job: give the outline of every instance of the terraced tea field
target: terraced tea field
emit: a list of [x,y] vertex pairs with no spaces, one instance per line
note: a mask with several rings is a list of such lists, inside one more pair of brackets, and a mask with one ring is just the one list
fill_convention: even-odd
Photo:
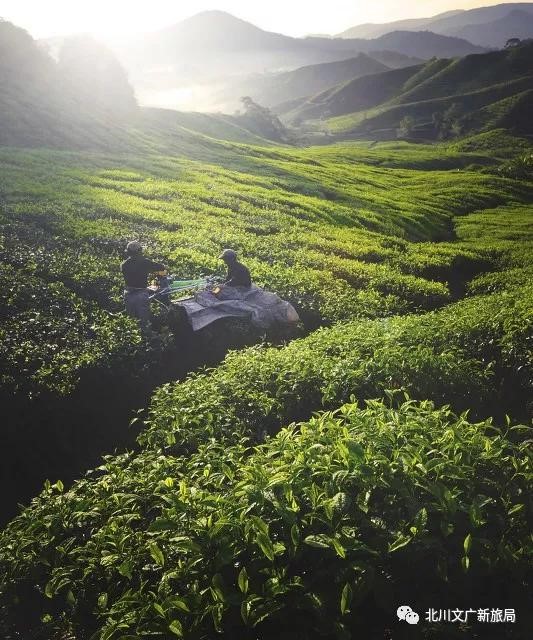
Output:
[[[372,152],[362,145],[294,151],[227,146],[223,165],[186,158],[148,156],[120,157],[41,151],[2,150],[2,288],[8,292],[3,315],[11,326],[2,330],[21,347],[17,354],[10,346],[3,359],[18,371],[23,362],[27,374],[24,384],[66,389],[74,383],[79,369],[99,361],[102,353],[126,350],[135,329],[124,319],[110,319],[102,310],[121,310],[118,264],[127,238],[137,237],[147,244],[149,253],[167,262],[173,272],[185,277],[222,272],[217,256],[223,246],[234,246],[249,265],[257,282],[294,302],[310,326],[361,317],[377,317],[440,306],[454,297],[450,287],[457,262],[470,271],[484,268],[484,256],[474,248],[441,242],[453,239],[453,216],[530,196],[528,188],[513,181],[467,169],[469,164],[489,159],[442,150],[431,156],[430,149],[387,146]],[[18,334],[34,324],[43,328],[49,320],[49,341],[26,345]],[[46,296],[36,295],[39,288],[46,287]],[[9,370],[4,373],[3,382],[9,382]],[[438,169],[424,170],[433,163]]]
[[[8,408],[7,437],[11,454],[2,481],[12,498],[27,500],[48,475],[45,490],[0,535],[0,619],[5,637],[94,638],[113,640],[154,637],[213,638],[382,638],[405,594],[422,609],[436,590],[445,594],[439,606],[455,606],[473,592],[483,601],[522,610],[517,625],[497,637],[525,638],[531,545],[527,523],[530,516],[531,466],[528,420],[531,412],[532,256],[533,180],[515,173],[513,158],[531,154],[530,143],[496,132],[452,144],[350,143],[308,148],[264,147],[198,136],[196,144],[136,147],[125,153],[0,149],[1,398]],[[149,255],[183,278],[223,272],[218,253],[227,246],[237,249],[256,282],[294,303],[303,320],[302,337],[284,345],[261,344],[230,353],[221,365],[191,373],[199,364],[167,330],[148,342],[122,311],[119,265],[127,240],[141,239]],[[133,410],[149,406],[139,417],[135,450],[108,456],[102,467],[69,486],[101,454],[133,443],[125,435]],[[29,482],[16,475],[15,467],[35,471]],[[443,627],[428,630],[432,638],[445,638]],[[60,466],[65,455],[72,456],[72,467]]]

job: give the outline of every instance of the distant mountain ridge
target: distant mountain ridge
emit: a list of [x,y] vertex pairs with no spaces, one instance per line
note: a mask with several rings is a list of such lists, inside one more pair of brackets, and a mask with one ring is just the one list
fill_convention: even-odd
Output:
[[[502,47],[508,39],[513,37],[526,38],[533,37],[533,22],[529,21],[528,16],[533,17],[533,3],[509,3],[467,10],[461,10],[448,12],[431,17],[420,19],[404,20],[381,24],[365,24],[356,26],[346,30],[337,36],[348,39],[359,38],[376,38],[387,33],[398,30],[414,31],[425,30],[442,35],[464,38],[475,44],[486,47]],[[522,25],[517,18],[517,11],[522,20]]]
[[[263,30],[250,23],[221,11],[208,11],[196,15],[180,23],[140,38],[131,38],[115,47],[115,51],[128,71],[133,83],[140,94],[164,94],[177,88],[206,93],[207,84],[217,85],[217,95],[251,75],[289,72],[301,67],[330,63],[357,57],[360,53],[387,52],[409,58],[428,59],[434,56],[451,57],[483,52],[485,49],[461,39],[427,33],[397,32],[381,36],[375,40],[310,37],[295,38]],[[395,64],[375,55],[380,62],[391,67],[403,66],[413,61],[405,61]],[[212,94],[204,99],[211,110],[219,104]],[[288,99],[296,96],[292,92],[282,97]]]
[[348,38],[348,39],[357,38],[361,38],[370,39],[379,37],[392,31],[403,30],[413,31],[426,30],[428,25],[437,19],[445,18],[464,13],[464,10],[455,10],[436,15],[432,17],[404,19],[386,23],[366,23],[349,28],[333,37]]
[[492,43],[499,43],[501,47],[511,38],[527,39],[533,37],[533,12],[530,13],[526,11],[516,9],[505,16],[489,23],[478,25],[467,25],[461,28],[457,31],[457,35],[479,45],[489,47],[495,45]]
[[[440,35],[397,31],[393,34],[385,34],[374,40],[319,37],[296,38],[263,30],[250,23],[220,11],[208,11],[196,15],[175,25],[139,38],[131,39],[116,49],[126,65],[132,62],[145,65],[158,64],[176,65],[202,71],[201,63],[207,61],[213,64],[214,72],[225,58],[246,53],[248,58],[240,60],[240,69],[246,70],[251,67],[256,71],[273,70],[331,62],[378,50],[390,50],[405,55],[421,58],[430,58],[436,55],[453,55],[457,56],[481,52],[482,48],[462,40]],[[257,59],[253,57],[259,53],[263,55],[263,65],[257,69]]]

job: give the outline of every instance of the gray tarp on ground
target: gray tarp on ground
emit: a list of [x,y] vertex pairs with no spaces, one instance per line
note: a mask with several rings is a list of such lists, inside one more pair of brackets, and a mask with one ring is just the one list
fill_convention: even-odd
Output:
[[292,305],[273,293],[268,292],[252,284],[250,288],[224,286],[217,295],[209,291],[203,291],[197,294],[193,298],[176,302],[181,307],[185,310],[193,331],[197,331],[222,318],[246,318],[255,326],[262,329],[268,329],[277,324],[284,324],[297,322],[300,318]]

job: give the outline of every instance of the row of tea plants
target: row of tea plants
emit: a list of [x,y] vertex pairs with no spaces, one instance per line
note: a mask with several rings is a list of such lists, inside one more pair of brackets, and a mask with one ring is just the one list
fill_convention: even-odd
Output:
[[[421,612],[431,607],[452,608],[467,601],[475,609],[493,603],[518,610],[518,625],[499,625],[498,638],[521,637],[527,627],[526,587],[530,577],[531,451],[526,441],[532,430],[509,422],[501,429],[488,422],[473,423],[429,402],[405,401],[395,410],[378,401],[370,401],[364,409],[352,403],[282,430],[263,445],[251,447],[246,440],[235,439],[231,445],[210,440],[189,456],[177,457],[152,451],[106,459],[105,464],[66,492],[61,483],[49,484],[28,510],[15,519],[0,538],[0,598],[6,639],[32,637],[125,640],[157,638],[338,639],[383,637],[384,628],[393,628],[397,605],[409,601]],[[432,638],[450,638],[445,626],[424,624]],[[456,632],[466,638],[476,631],[464,626]]]

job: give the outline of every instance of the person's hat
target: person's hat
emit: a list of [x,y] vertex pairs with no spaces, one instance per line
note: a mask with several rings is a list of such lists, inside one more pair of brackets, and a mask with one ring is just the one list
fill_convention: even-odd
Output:
[[237,259],[237,255],[235,251],[231,249],[224,249],[224,251],[220,254],[219,258],[223,260],[228,260],[233,261]]
[[130,254],[134,254],[142,252],[142,246],[140,242],[136,241],[129,241],[126,247],[126,253]]

